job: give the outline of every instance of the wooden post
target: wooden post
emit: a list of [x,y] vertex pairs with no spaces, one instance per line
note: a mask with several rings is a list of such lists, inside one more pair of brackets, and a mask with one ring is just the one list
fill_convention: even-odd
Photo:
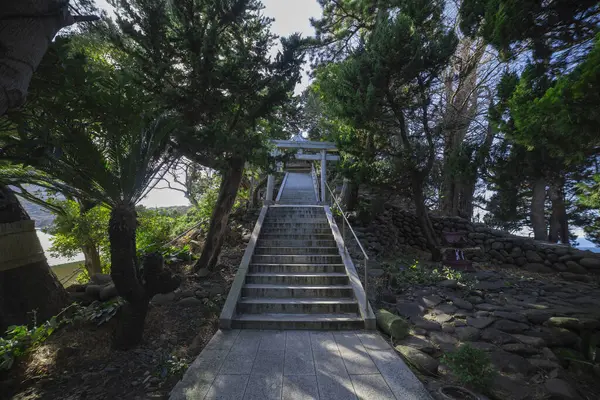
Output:
[[326,201],[326,150],[321,150],[321,200],[324,204]]

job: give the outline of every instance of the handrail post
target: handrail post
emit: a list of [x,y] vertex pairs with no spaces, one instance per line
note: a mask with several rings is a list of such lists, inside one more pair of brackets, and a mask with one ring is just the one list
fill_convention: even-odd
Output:
[[[345,235],[346,229],[346,225],[345,218],[342,218],[343,224],[343,239],[345,248],[347,248]],[[341,209],[340,211],[342,211]]]

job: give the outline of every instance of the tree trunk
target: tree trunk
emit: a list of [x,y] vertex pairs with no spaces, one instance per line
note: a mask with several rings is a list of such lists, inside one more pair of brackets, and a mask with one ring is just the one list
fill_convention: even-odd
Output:
[[149,254],[144,260],[143,268],[140,270],[136,252],[136,241],[135,237],[137,225],[135,209],[133,205],[121,205],[112,209],[109,224],[109,236],[111,255],[111,276],[116,287],[118,294],[127,301],[120,311],[118,323],[113,335],[113,345],[120,349],[127,349],[135,346],[140,343],[143,337],[144,325],[150,299],[157,293],[169,293],[178,287],[180,282],[179,278],[172,276],[170,272],[163,269],[163,260],[160,254]]
[[417,219],[419,222],[420,227],[426,240],[426,245],[432,256],[432,261],[441,261],[441,253],[440,244],[430,219],[425,205],[423,191],[423,180],[417,173],[413,173],[411,180],[412,181],[413,195]]
[[[12,229],[15,223],[25,221],[33,227],[33,222],[25,211],[12,191],[7,186],[0,186],[0,254],[0,299],[0,332],[4,332],[8,326],[34,323],[34,316],[38,323],[44,321],[57,314],[68,304],[69,296],[49,266],[41,250],[41,246],[34,231],[24,232],[11,235],[2,235]],[[25,252],[18,252],[19,245],[27,242],[32,243],[21,247]],[[10,243],[18,234],[17,243]],[[17,262],[25,259],[30,261]],[[20,267],[12,268],[16,265]]]
[[552,204],[552,211],[550,223],[550,229],[548,239],[551,242],[556,243],[560,241],[564,244],[570,244],[569,236],[568,219],[563,194],[563,181],[558,182],[552,182],[549,187],[548,193]]
[[85,259],[84,264],[89,277],[91,277],[95,274],[102,273],[102,268],[100,256],[97,246],[93,243],[88,243],[82,247],[82,251]]
[[[68,12],[68,3],[64,1],[62,7],[57,7],[61,2],[54,0],[22,0],[18,1],[4,1],[0,13],[0,117],[9,109],[19,107],[25,102],[27,92],[33,73],[38,66],[55,34],[63,27],[73,24],[75,20]],[[44,15],[44,17],[25,18],[10,18],[11,15]]]
[[122,205],[112,209],[109,224],[109,236],[111,256],[111,276],[116,287],[118,294],[128,302],[122,309],[119,318],[118,324],[113,337],[113,343],[116,348],[126,349],[136,345],[142,341],[144,325],[149,299],[140,281],[136,251],[135,235],[137,226],[136,213],[134,205]]
[[544,178],[538,178],[533,184],[533,189],[531,209],[531,213],[530,217],[534,234],[534,238],[537,240],[547,240],[547,232],[545,214],[545,210],[546,186]]
[[218,258],[228,223],[229,216],[235,201],[244,170],[244,161],[240,159],[234,159],[230,161],[228,170],[223,175],[220,187],[219,194],[211,219],[209,228],[201,256],[194,266],[195,270],[206,268],[212,269],[217,264]]
[[340,196],[341,198],[341,204],[345,211],[354,211],[355,208],[358,201],[358,185],[354,183],[355,182],[351,180],[344,177],[343,182],[342,191]]

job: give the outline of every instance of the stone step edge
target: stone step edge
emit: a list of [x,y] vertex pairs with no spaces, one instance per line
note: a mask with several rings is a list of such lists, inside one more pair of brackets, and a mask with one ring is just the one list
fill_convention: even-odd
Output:
[[348,289],[352,289],[352,285],[295,285],[273,284],[251,284],[247,283],[242,287],[249,289],[270,289],[293,290],[331,290]]
[[238,314],[232,319],[239,321],[255,321],[259,322],[264,321],[287,322],[297,321],[298,322],[312,322],[310,321],[321,322],[330,321],[334,322],[357,321],[362,322],[362,318],[357,314],[289,314],[281,313],[277,314],[266,313],[262,314]]
[[267,298],[249,297],[242,297],[238,304],[242,303],[245,304],[291,304],[289,305],[298,304],[316,305],[319,304],[329,305],[344,304],[355,304],[357,303],[356,299],[352,298],[280,298],[273,298],[265,297]]
[[346,273],[249,273],[245,276],[256,277],[347,277]]

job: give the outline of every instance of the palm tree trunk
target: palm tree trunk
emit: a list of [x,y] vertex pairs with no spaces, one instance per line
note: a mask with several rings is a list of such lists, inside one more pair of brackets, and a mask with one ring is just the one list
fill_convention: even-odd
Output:
[[[49,266],[43,254],[36,254],[35,249],[41,250],[41,246],[34,231],[18,233],[19,237],[17,241],[22,245],[26,240],[32,244],[23,246],[24,252],[15,251],[14,240],[17,234],[2,234],[14,230],[15,224],[22,222],[33,227],[33,222],[22,207],[14,194],[8,187],[0,185],[0,254],[0,299],[0,332],[4,332],[9,325],[19,325],[31,323],[35,318],[38,322],[43,321],[59,313],[68,303],[68,295]],[[30,261],[18,262],[25,259]]]
[[194,266],[195,271],[205,267],[211,269],[217,264],[218,258],[226,231],[230,214],[236,198],[239,186],[243,176],[244,166],[244,161],[240,159],[234,159],[230,161],[228,170],[223,175],[218,198],[211,219],[209,228],[201,256]]
[[109,236],[111,256],[111,276],[120,296],[124,298],[128,303],[122,308],[114,337],[114,345],[118,348],[129,348],[141,343],[149,299],[140,280],[139,274],[135,243],[135,236],[137,224],[134,205],[123,205],[112,209],[109,224]]

